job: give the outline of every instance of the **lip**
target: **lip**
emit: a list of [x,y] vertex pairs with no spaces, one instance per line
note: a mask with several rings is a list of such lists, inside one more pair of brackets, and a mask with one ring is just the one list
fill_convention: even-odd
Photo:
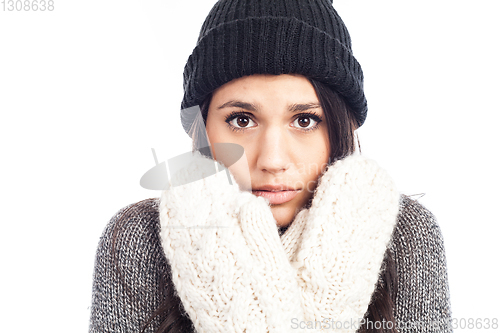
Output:
[[252,189],[255,191],[283,191],[288,190],[295,191],[296,189],[292,187],[282,184],[272,185],[268,184],[270,185],[265,185]]
[[294,189],[285,185],[265,185],[251,191],[254,195],[263,197],[268,200],[270,204],[275,205],[285,203],[292,200],[299,192],[299,190]]

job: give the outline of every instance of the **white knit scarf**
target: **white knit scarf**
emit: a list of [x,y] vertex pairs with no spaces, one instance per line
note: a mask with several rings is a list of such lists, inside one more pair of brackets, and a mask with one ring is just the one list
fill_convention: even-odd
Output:
[[[172,280],[185,309],[198,332],[313,332],[317,331],[356,332],[367,309],[378,279],[384,255],[397,220],[400,196],[393,181],[377,163],[361,155],[353,154],[330,165],[320,178],[310,208],[301,210],[285,233],[280,238],[277,225],[267,201],[248,192],[240,191],[237,185],[230,185],[224,172],[208,175],[204,179],[163,191],[160,202],[161,242],[172,271]],[[187,183],[193,173],[200,172],[203,164],[212,161],[198,153],[198,160],[172,177],[180,183]],[[231,174],[232,184],[237,183]]]

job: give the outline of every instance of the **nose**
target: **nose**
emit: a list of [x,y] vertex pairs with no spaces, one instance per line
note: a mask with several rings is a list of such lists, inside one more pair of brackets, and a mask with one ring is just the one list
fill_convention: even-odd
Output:
[[290,168],[291,158],[290,153],[292,150],[291,143],[285,131],[275,127],[271,127],[263,131],[259,139],[259,146],[258,151],[257,166],[259,170],[273,174],[273,175],[285,172]]

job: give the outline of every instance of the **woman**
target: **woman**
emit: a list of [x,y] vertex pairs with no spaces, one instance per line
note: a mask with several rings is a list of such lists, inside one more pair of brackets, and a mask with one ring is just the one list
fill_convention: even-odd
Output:
[[[90,332],[130,331],[139,332],[277,332],[323,330],[354,332],[451,332],[448,323],[451,317],[443,240],[434,216],[422,205],[399,192],[391,178],[374,162],[355,152],[355,130],[365,122],[367,111],[361,67],[352,54],[350,38],[343,22],[327,0],[284,0],[278,1],[222,0],[216,3],[202,26],[198,43],[185,67],[181,117],[185,129],[193,139],[193,148],[200,151],[189,166],[172,176],[172,181],[182,185],[163,191],[160,198],[148,199],[123,208],[110,221],[99,244],[95,267]],[[203,170],[212,157],[220,163],[228,165],[230,182],[225,173],[207,174],[201,180],[189,183],[192,175]],[[244,157],[234,164],[224,162],[225,152],[220,149],[226,142],[244,147]]]

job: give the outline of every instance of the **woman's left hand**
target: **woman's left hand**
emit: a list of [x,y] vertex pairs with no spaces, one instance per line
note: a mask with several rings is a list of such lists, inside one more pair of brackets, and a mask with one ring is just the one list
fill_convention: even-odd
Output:
[[300,286],[304,305],[305,317],[307,321],[324,321],[326,327],[341,332],[355,332],[367,309],[378,279],[381,265],[396,222],[399,209],[399,192],[389,175],[373,161],[360,155],[352,155],[331,165],[322,177],[315,193],[311,208],[300,212],[291,226],[281,238],[291,264],[296,268],[297,280]]

